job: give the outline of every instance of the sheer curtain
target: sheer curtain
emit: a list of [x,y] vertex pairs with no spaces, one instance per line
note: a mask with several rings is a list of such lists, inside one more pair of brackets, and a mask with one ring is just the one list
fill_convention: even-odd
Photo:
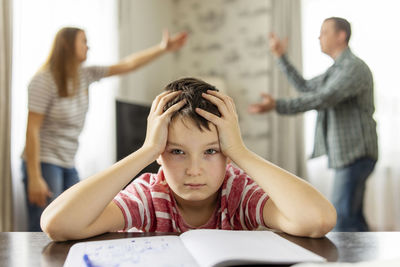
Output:
[[[352,24],[352,36],[350,42],[350,46],[353,52],[366,62],[374,75],[375,91],[375,104],[376,108],[375,117],[378,127],[379,159],[374,172],[367,182],[365,201],[365,213],[372,230],[383,231],[400,230],[400,166],[397,161],[400,154],[400,141],[398,137],[400,132],[400,111],[399,107],[400,95],[398,88],[398,64],[400,57],[398,50],[400,39],[395,25],[400,25],[400,18],[397,13],[400,7],[400,3],[395,0],[374,1],[370,0],[302,0],[304,72],[305,76],[309,78],[321,73],[333,63],[331,59],[321,53],[318,40],[320,26],[325,18],[333,16],[345,17]],[[326,157],[308,161],[307,165],[310,181],[326,195],[330,195],[333,176],[332,171],[327,169]],[[313,140],[313,131],[315,124],[315,116],[313,112],[309,112],[306,116],[306,153],[311,154]]]
[[11,72],[12,66],[11,62],[12,48],[12,1],[6,0],[1,0],[0,11],[0,186],[0,231],[13,231],[12,200],[11,163],[10,149],[11,127]]
[[[306,172],[304,150],[303,115],[289,116],[283,116],[272,112],[269,118],[271,127],[271,155],[270,160],[281,167],[296,174],[302,178],[306,178]],[[272,31],[282,38],[288,37],[289,44],[287,53],[290,61],[301,71],[302,67],[301,24],[301,4],[299,0],[278,0],[272,1],[273,5],[272,14]],[[295,89],[291,88],[286,78],[281,72],[275,64],[272,69],[272,76],[269,93],[278,98],[284,98],[296,95]]]
[[[52,41],[58,29],[64,26],[76,26],[85,30],[88,40],[89,50],[86,65],[108,65],[116,62],[118,58],[118,52],[116,2],[105,0],[60,0],[56,1],[50,0],[14,0],[14,39],[12,96],[12,137],[11,144],[15,221],[16,231],[25,230],[25,194],[23,188],[20,166],[21,162],[20,156],[25,144],[26,121],[27,117],[27,86],[31,78],[44,62],[50,50]],[[81,180],[109,166],[115,162],[115,103],[114,96],[119,81],[115,78],[109,78],[90,85],[90,94],[89,109],[83,131],[80,137],[80,144],[76,159],[76,164]]]

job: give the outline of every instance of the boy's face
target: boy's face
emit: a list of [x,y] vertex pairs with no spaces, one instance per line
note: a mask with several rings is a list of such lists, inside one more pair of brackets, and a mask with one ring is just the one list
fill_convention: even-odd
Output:
[[181,199],[184,201],[197,201],[201,205],[201,201],[216,197],[225,177],[225,172],[228,159],[222,153],[220,149],[218,133],[215,125],[210,123],[210,131],[204,128],[201,132],[191,119],[183,119],[178,116],[170,123],[166,148],[159,158],[158,162],[162,165],[167,182],[177,198],[177,200]]

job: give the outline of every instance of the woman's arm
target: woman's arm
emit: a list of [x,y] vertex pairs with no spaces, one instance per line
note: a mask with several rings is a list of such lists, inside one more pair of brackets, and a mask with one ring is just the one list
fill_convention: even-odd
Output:
[[124,227],[124,218],[121,211],[117,205],[112,202],[113,198],[119,193],[126,184],[144,168],[152,162],[164,151],[166,143],[169,123],[171,114],[182,107],[184,103],[183,101],[177,103],[169,108],[167,111],[163,112],[164,105],[179,94],[179,92],[164,92],[157,97],[153,102],[148,119],[148,124],[145,142],[140,149],[118,162],[109,168],[76,184],[64,192],[47,207],[44,211],[41,218],[41,228],[54,240],[81,239],[104,233],[104,232],[120,230]]
[[326,198],[307,182],[265,160],[249,150],[245,146],[241,137],[235,106],[233,100],[229,97],[214,91],[209,91],[202,96],[217,105],[222,117],[216,116],[200,109],[196,110],[199,114],[216,125],[218,129],[220,143],[222,152],[241,168],[268,194],[270,198],[264,207],[263,214],[264,220],[267,225],[272,228],[281,230],[287,233],[300,236],[319,237],[324,235],[333,228],[336,223],[336,212],[333,206]]
[[159,44],[139,52],[133,54],[122,60],[118,63],[114,65],[110,66],[109,71],[106,76],[110,76],[117,75],[129,72],[134,70],[152,61],[167,52],[175,51],[179,49],[183,46],[185,42],[187,37],[187,33],[181,33],[177,34],[172,37],[169,37],[168,31],[164,31],[162,40]]
[[27,129],[26,134],[26,142],[25,155],[27,167],[28,181],[28,193],[27,197],[30,203],[34,204],[41,207],[46,207],[48,197],[51,197],[52,194],[49,190],[48,186],[46,182],[42,176],[40,162],[40,129],[45,115],[33,112],[29,112],[28,117]]

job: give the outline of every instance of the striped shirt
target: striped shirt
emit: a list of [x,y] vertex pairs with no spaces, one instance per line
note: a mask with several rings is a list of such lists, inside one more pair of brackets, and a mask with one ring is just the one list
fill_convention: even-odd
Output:
[[134,228],[146,232],[183,232],[193,229],[213,229],[236,230],[247,230],[256,229],[261,226],[266,227],[263,218],[263,208],[268,198],[265,192],[245,173],[241,170],[229,164],[226,169],[225,179],[219,191],[218,204],[213,214],[205,224],[199,227],[193,227],[187,224],[179,213],[177,208],[177,204],[171,191],[165,179],[164,174],[161,167],[157,174],[146,173],[136,179],[116,196],[113,201],[118,205],[122,212],[125,220],[124,231]]
[[76,94],[69,97],[59,97],[58,90],[53,77],[49,70],[44,70],[37,73],[32,79],[28,87],[28,105],[29,111],[45,115],[40,130],[40,161],[57,165],[62,167],[69,168],[74,167],[74,160],[76,152],[78,148],[78,138],[82,130],[88,108],[88,88],[90,84],[100,79],[106,75],[108,71],[108,67],[91,66],[93,67],[83,67],[78,70],[80,85]]
[[318,157],[327,153],[330,168],[340,168],[350,164],[361,157],[368,157],[377,160],[378,156],[378,149],[376,123],[373,117],[374,110],[373,77],[367,65],[347,48],[341,54],[334,63],[325,73],[310,80],[305,80],[289,62],[285,56],[281,57],[278,61],[279,66],[293,86],[302,93],[299,97],[291,99],[277,99],[276,104],[277,112],[283,114],[292,114],[314,109],[318,111],[315,134],[313,157]]

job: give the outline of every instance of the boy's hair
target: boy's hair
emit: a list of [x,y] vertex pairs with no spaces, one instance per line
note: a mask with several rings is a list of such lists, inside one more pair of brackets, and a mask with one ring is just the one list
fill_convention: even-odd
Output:
[[200,108],[213,114],[221,117],[218,107],[209,101],[202,97],[202,93],[206,93],[208,89],[209,90],[218,91],[218,89],[211,85],[201,80],[194,78],[184,78],[174,81],[167,85],[164,89],[167,91],[182,91],[178,96],[169,102],[164,106],[164,111],[170,107],[185,98],[186,104],[182,108],[172,114],[171,121],[178,115],[184,118],[190,118],[202,132],[204,128],[210,131],[209,121],[204,118],[198,114],[195,110],[196,108]]

